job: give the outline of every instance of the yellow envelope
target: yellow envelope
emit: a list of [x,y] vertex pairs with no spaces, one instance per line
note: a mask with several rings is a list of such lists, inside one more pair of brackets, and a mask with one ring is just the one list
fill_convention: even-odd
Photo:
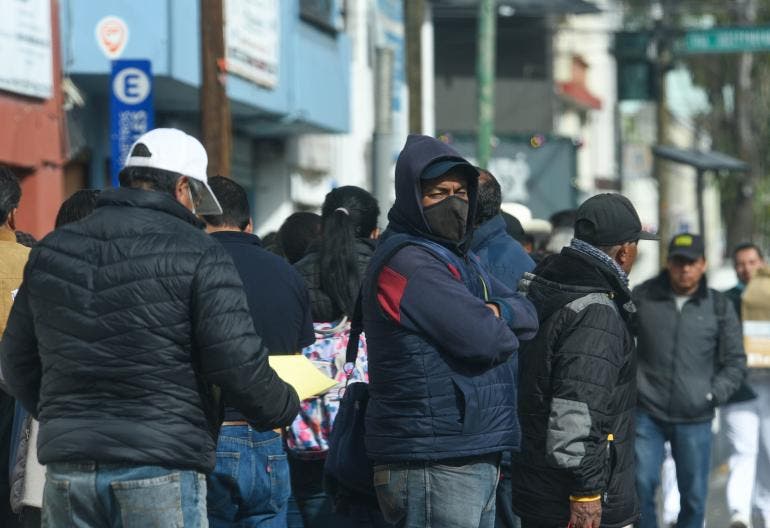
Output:
[[278,355],[276,356],[269,356],[269,363],[281,379],[293,386],[301,400],[307,399],[325,393],[337,385],[337,381],[325,375],[317,368],[313,364],[310,360],[303,355]]

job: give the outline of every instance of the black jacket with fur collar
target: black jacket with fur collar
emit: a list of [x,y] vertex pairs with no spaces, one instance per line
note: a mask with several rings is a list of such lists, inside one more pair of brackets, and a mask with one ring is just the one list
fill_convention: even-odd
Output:
[[627,327],[633,306],[628,288],[604,262],[570,248],[564,248],[560,254],[549,257],[536,268],[533,275],[526,274],[522,286],[538,311],[540,330],[535,339],[523,345],[520,354],[519,416],[522,429],[522,451],[514,456],[513,502],[515,511],[522,517],[545,525],[566,526],[570,518],[570,495],[602,497],[602,526],[617,528],[633,523],[638,516],[634,464],[635,360],[633,340]]

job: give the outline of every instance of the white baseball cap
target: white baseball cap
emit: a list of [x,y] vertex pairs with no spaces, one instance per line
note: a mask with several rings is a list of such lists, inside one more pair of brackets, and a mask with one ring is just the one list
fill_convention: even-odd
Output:
[[148,167],[177,173],[202,183],[204,187],[200,204],[196,206],[195,213],[202,215],[222,215],[222,209],[216,197],[208,184],[206,171],[208,159],[205,149],[197,139],[177,129],[167,128],[157,128],[144,134],[132,145],[125,163],[125,167]]

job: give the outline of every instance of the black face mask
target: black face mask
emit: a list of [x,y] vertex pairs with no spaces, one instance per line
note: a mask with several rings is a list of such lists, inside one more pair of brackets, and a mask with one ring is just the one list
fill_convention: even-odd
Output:
[[468,202],[457,196],[450,196],[438,203],[424,208],[423,210],[426,221],[432,233],[439,237],[454,241],[461,241],[464,237],[466,233],[469,206]]

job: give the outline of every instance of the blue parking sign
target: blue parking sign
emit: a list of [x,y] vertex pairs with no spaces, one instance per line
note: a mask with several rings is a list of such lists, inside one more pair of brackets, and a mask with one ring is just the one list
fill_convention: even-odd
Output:
[[118,175],[125,162],[131,146],[140,136],[154,127],[154,117],[151,64],[150,60],[114,60],[112,64],[112,71],[110,81],[111,162],[111,180],[114,187],[119,187]]

